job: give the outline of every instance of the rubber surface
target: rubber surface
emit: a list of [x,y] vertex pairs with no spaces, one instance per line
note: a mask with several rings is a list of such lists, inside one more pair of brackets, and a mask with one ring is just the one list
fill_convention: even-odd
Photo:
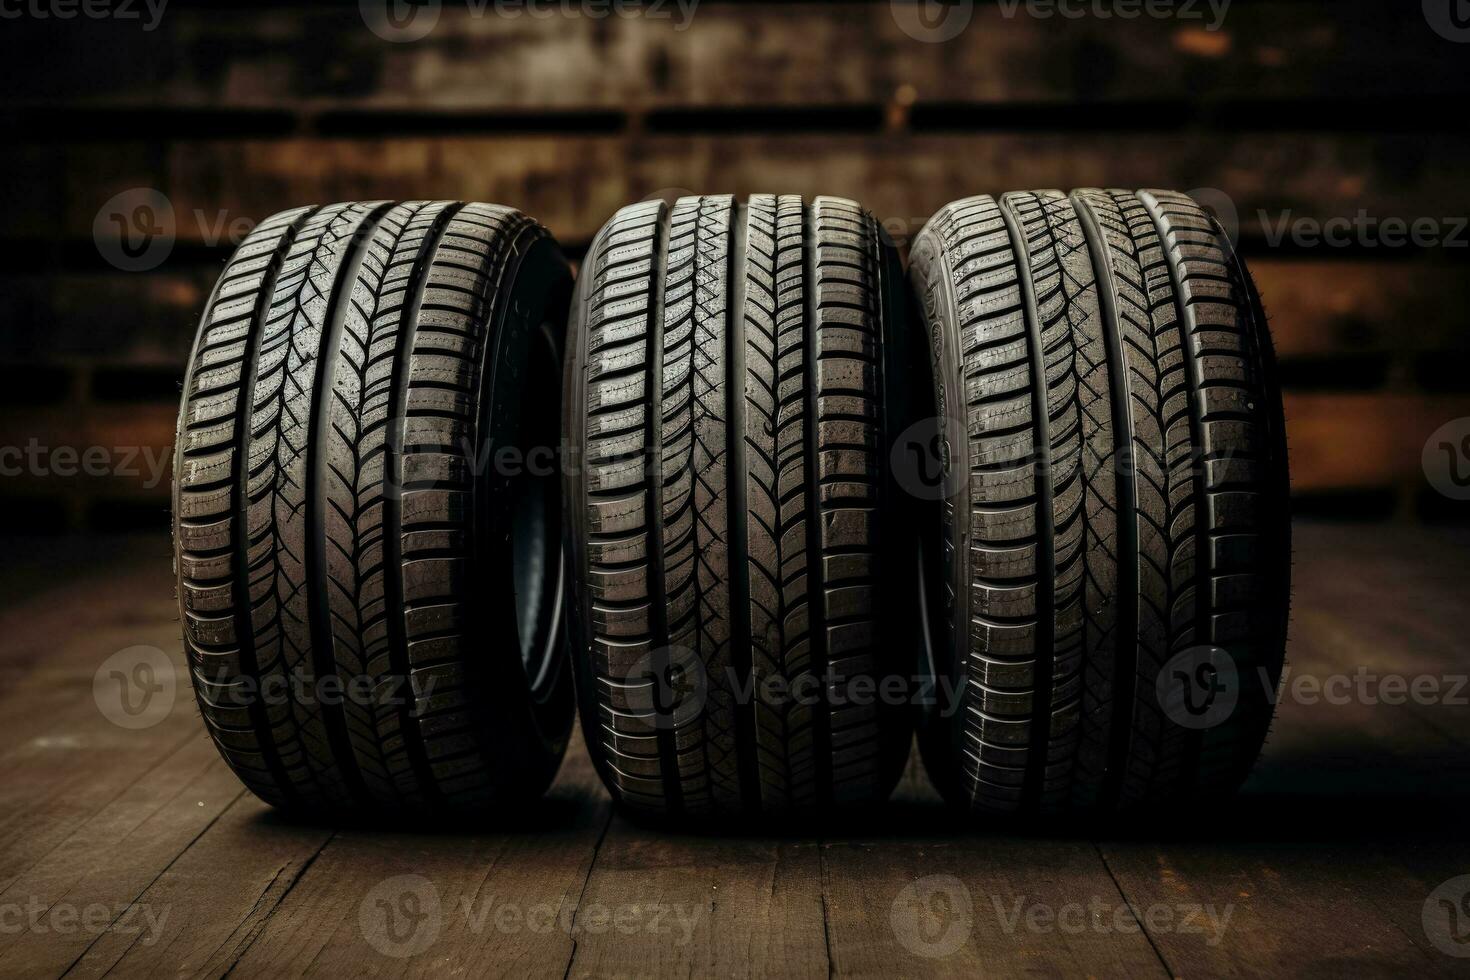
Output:
[[[264,801],[295,810],[373,815],[482,810],[539,794],[551,779],[566,745],[573,708],[570,674],[554,668],[564,659],[564,627],[554,602],[535,607],[535,621],[517,621],[533,606],[517,600],[545,544],[510,545],[509,532],[526,498],[525,477],[491,459],[491,450],[525,441],[530,411],[559,412],[559,352],[571,282],[567,264],[545,229],[516,211],[492,205],[443,202],[341,204],[282,212],[259,224],[229,260],[205,309],[185,384],[175,460],[174,529],[179,602],[194,689],[208,732],[235,773]],[[539,526],[557,569],[559,518],[555,504]],[[528,636],[542,644],[523,658]],[[559,477],[538,482],[555,494]]]
[[1267,323],[1248,275],[1214,220],[1188,197],[1166,191],[1087,190],[1016,193],[955,201],[936,215],[916,239],[909,274],[932,357],[926,373],[942,438],[947,493],[927,525],[931,662],[941,696],[923,718],[920,741],[928,771],[947,798],[978,811],[1007,814],[1110,812],[1228,793],[1246,777],[1266,737],[1283,662],[1289,587],[1289,529],[1284,426]]
[[909,574],[886,461],[896,402],[887,396],[902,318],[901,269],[871,216],[850,200],[754,194],[746,204],[724,195],[624,207],[598,234],[582,271],[569,339],[567,438],[586,466],[568,480],[573,638],[584,732],[596,767],[617,800],[638,811],[692,817],[806,811],[886,799],[907,756],[911,728],[904,596],[889,588],[896,569]]

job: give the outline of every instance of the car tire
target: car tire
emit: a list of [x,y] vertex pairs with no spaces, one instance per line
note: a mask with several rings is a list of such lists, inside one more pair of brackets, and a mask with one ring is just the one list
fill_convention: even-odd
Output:
[[570,617],[584,735],[594,762],[614,798],[635,812],[687,819],[802,813],[885,800],[907,757],[912,728],[907,695],[910,656],[901,649],[904,602],[891,588],[906,543],[890,513],[895,498],[886,461],[887,436],[899,422],[891,394],[903,321],[901,266],[874,219],[851,200],[755,195],[687,197],[624,207],[596,236],[581,273],[569,337],[567,440],[584,465],[567,485],[572,576]]
[[173,508],[178,598],[193,688],[207,729],[223,757],[257,797],[291,811],[358,815],[480,813],[540,795],[564,752],[574,709],[561,595],[560,474],[552,467],[509,466],[500,450],[554,449],[559,436],[561,353],[572,276],[556,243],[540,225],[508,207],[458,202],[376,202],[302,208],[270,216],[252,231],[225,266],[202,317],[184,388],[177,438]]
[[916,239],[909,268],[918,317],[931,351],[925,384],[939,428],[947,492],[925,522],[929,666],[938,694],[921,721],[920,743],[928,772],[947,799],[984,814],[1034,815],[1125,812],[1227,795],[1246,778],[1266,738],[1283,663],[1289,590],[1288,474],[1281,403],[1268,327],[1252,281],[1221,227],[1193,200],[1176,192],[1093,190],[1016,193],[956,201],[938,212]]

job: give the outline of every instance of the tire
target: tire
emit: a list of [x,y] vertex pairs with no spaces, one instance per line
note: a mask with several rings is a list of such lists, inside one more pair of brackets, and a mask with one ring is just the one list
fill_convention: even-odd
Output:
[[920,747],[930,775],[947,799],[981,813],[1030,815],[1127,812],[1228,795],[1245,779],[1265,740],[1283,662],[1289,589],[1288,481],[1283,418],[1270,337],[1255,288],[1220,227],[1192,200],[1176,192],[1095,190],[1006,194],[952,202],[916,238],[909,275],[931,351],[930,371],[948,494],[926,523],[930,661],[941,696],[921,720]]
[[886,466],[886,437],[897,421],[884,385],[899,374],[892,335],[903,325],[901,266],[871,217],[851,200],[755,194],[744,204],[727,195],[626,206],[597,234],[582,272],[569,335],[567,438],[584,467],[568,481],[571,634],[585,738],[596,767],[614,797],[635,812],[688,819],[796,813],[882,801],[893,788],[907,754],[913,725],[906,694],[912,667],[898,643],[904,606],[895,594],[886,609],[879,603],[905,544],[886,512],[894,497]]
[[574,708],[560,596],[560,474],[517,470],[489,450],[554,446],[559,430],[561,352],[571,273],[554,240],[534,221],[506,207],[452,202],[377,202],[295,209],[268,218],[245,239],[224,269],[202,318],[184,388],[177,438],[173,510],[178,597],[194,691],[210,737],[246,786],[267,803],[300,812],[367,815],[480,813],[540,795],[553,776],[566,744]]

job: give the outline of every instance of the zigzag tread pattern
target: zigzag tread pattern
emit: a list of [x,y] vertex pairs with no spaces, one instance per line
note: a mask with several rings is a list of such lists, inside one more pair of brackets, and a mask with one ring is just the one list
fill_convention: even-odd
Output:
[[378,812],[482,808],[508,787],[547,779],[559,750],[547,745],[543,757],[497,760],[495,722],[477,721],[466,665],[482,652],[463,615],[472,485],[470,460],[486,334],[499,297],[511,289],[508,260],[545,232],[518,212],[490,205],[379,202],[289,211],[261,223],[230,260],[204,316],[181,411],[175,530],[186,641],[201,712],[222,754],[252,791],[274,804],[328,812],[372,804]]
[[877,226],[856,204],[838,199],[756,195],[743,204],[728,196],[684,198],[670,206],[653,202],[625,208],[598,234],[580,293],[582,414],[575,436],[585,444],[588,473],[572,490],[581,510],[579,616],[586,632],[573,647],[596,704],[583,709],[599,771],[617,798],[638,809],[695,816],[798,810],[826,803],[869,800],[885,794],[888,774],[880,764],[883,725],[873,706],[836,702],[848,680],[884,669],[875,625],[879,487],[883,479]]
[[[918,236],[911,273],[932,338],[937,402],[953,391],[963,395],[969,513],[945,507],[946,603],[953,624],[943,638],[965,679],[954,721],[930,721],[920,737],[937,784],[978,811],[1006,813],[1123,808],[1227,791],[1247,773],[1270,724],[1270,689],[1281,671],[1287,586],[1286,550],[1264,543],[1287,536],[1279,396],[1272,387],[1269,335],[1243,267],[1207,214],[1182,194],[1087,190],[1068,196],[1047,192],[971,198],[946,206]],[[1238,665],[1241,705],[1221,723],[1202,731],[1179,722],[1160,699],[1170,659],[1205,643],[1223,646]]]

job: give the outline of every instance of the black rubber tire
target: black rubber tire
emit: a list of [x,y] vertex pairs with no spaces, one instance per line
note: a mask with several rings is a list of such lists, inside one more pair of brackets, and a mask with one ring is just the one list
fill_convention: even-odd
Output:
[[913,728],[908,692],[913,645],[903,603],[886,578],[903,566],[917,602],[899,523],[887,518],[895,495],[886,466],[887,437],[897,421],[885,386],[900,374],[893,335],[903,324],[901,265],[871,216],[850,200],[755,194],[744,204],[729,196],[688,197],[625,207],[597,234],[582,271],[569,336],[567,439],[586,466],[567,483],[573,588],[569,608],[584,735],[596,767],[615,798],[637,812],[694,818],[802,812],[881,801],[890,793],[906,758]]
[[920,744],[929,773],[946,798],[977,811],[1000,814],[1113,813],[1228,794],[1247,776],[1265,740],[1283,662],[1289,590],[1288,475],[1281,404],[1267,324],[1249,275],[1213,217],[1181,193],[1095,189],[970,198],[945,206],[916,237],[909,270],[921,324],[931,343],[930,377],[948,493],[926,523],[930,661],[942,696],[921,721]]
[[303,208],[271,216],[246,238],[224,269],[202,318],[186,379],[177,438],[173,511],[178,597],[194,691],[210,738],[247,787],[268,803],[303,812],[378,816],[482,812],[538,796],[552,779],[566,745],[574,709],[561,597],[560,474],[543,459],[535,470],[493,453],[508,447],[553,449],[559,434],[561,352],[572,276],[556,242],[533,220],[502,206],[446,202],[377,202]]

